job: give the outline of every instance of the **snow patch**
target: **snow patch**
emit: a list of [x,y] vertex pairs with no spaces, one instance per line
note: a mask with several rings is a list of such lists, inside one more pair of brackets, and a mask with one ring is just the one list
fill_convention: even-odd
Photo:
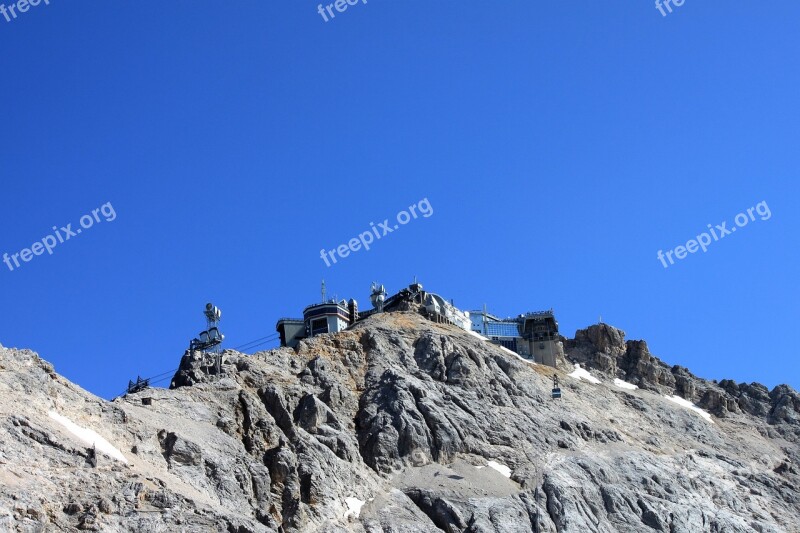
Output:
[[[524,358],[515,352],[503,346],[495,345],[510,355],[514,356],[525,363],[536,364],[535,361]],[[491,343],[490,339],[476,332],[471,330],[466,330],[469,334],[482,340]]]
[[699,414],[710,423],[714,423],[710,414],[706,411],[698,407],[691,402],[679,396],[675,395],[670,396],[665,394],[665,398],[672,402],[696,412]]
[[502,464],[498,463],[494,461],[488,461],[487,466],[497,471],[507,478],[511,478],[511,472],[512,472],[510,468]]
[[347,518],[352,515],[356,518],[359,518],[361,509],[366,502],[353,497],[344,498],[349,510],[345,513],[344,518]]
[[575,371],[568,375],[575,379],[581,380],[585,380],[591,383],[600,385],[601,381],[593,376],[585,369],[581,368],[580,364],[575,364]]
[[631,383],[622,380],[615,377],[614,381],[614,385],[620,388],[626,389],[629,390],[637,390],[639,387]]
[[503,346],[499,346],[499,348],[503,351],[504,351],[522,361],[526,363],[533,364],[537,364],[532,360],[526,359],[521,356],[515,352]]
[[48,412],[50,418],[58,422],[63,426],[71,433],[86,444],[93,446],[99,451],[123,463],[127,463],[126,459],[121,452],[104,438],[91,429],[84,428],[76,424],[66,417],[59,414],[52,410]]

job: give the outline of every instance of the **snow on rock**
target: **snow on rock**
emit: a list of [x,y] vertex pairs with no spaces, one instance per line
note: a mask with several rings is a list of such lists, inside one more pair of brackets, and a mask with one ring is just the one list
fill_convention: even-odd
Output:
[[488,461],[487,466],[497,471],[507,478],[511,478],[511,472],[512,472],[510,468],[502,464],[498,463],[494,461]]
[[696,412],[709,422],[713,424],[714,423],[710,414],[706,411],[698,407],[691,402],[679,396],[675,395],[670,396],[665,394],[666,399],[681,406],[692,410]]
[[637,390],[639,387],[631,383],[622,380],[615,377],[614,381],[614,385],[620,388],[626,389],[629,390]]
[[356,518],[359,518],[361,509],[366,502],[353,497],[346,497],[345,501],[348,507],[348,511],[345,513],[344,518],[347,518],[352,515]]
[[526,359],[521,356],[515,352],[503,346],[499,346],[499,348],[503,351],[504,351],[522,361],[526,363],[535,364],[537,364],[532,360]]
[[[535,361],[524,358],[515,352],[503,346],[497,345],[500,349],[510,355],[514,356],[525,363],[536,364]],[[492,342],[488,338],[474,331],[468,330],[467,332],[473,336],[487,342]]]
[[575,379],[581,380],[585,380],[591,383],[600,385],[601,381],[593,376],[585,369],[581,368],[580,364],[575,364],[575,371],[568,375]]
[[76,424],[66,417],[59,414],[54,411],[49,411],[48,414],[50,418],[58,422],[63,426],[71,433],[89,446],[94,446],[99,451],[123,463],[127,463],[126,459],[121,452],[104,438],[91,429],[84,428]]

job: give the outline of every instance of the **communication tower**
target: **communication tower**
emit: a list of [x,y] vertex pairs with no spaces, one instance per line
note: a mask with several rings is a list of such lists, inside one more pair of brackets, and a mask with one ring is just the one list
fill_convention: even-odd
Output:
[[206,321],[206,330],[200,333],[198,338],[193,339],[190,343],[190,351],[200,351],[205,355],[210,356],[211,360],[215,366],[217,374],[221,373],[222,355],[221,345],[225,337],[219,330],[219,323],[221,319],[221,310],[211,303],[207,303],[205,307],[204,314]]
[[374,281],[371,286],[371,294],[370,299],[373,306],[379,313],[383,311],[383,306],[386,299],[386,290],[384,286]]

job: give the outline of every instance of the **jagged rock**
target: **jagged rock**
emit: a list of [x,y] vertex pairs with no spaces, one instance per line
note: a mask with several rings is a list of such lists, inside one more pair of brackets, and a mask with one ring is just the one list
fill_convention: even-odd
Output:
[[104,514],[111,514],[115,512],[115,506],[113,502],[107,498],[103,497],[97,502],[97,507],[100,512]]
[[577,331],[574,339],[565,341],[565,354],[570,361],[601,372],[613,378],[619,378],[637,385],[642,388],[657,390],[675,389],[676,383],[675,378],[668,366],[651,355],[645,341],[625,341],[625,332],[607,324],[597,324],[586,329]]
[[697,404],[701,407],[707,410],[718,417],[725,417],[730,412],[735,413],[740,411],[734,398],[723,391],[716,388],[706,388]]
[[675,385],[675,379],[668,366],[651,355],[645,341],[628,341],[622,367],[625,373],[625,380],[637,384],[643,388],[650,388],[656,390],[662,390],[662,388],[673,389]]
[[467,526],[467,522],[457,508],[450,502],[443,498],[437,496],[435,492],[422,489],[416,488],[409,490],[406,494],[432,521],[438,528],[450,533],[457,533],[465,530]]
[[[566,376],[562,370],[530,364],[456,328],[427,321],[410,307],[408,312],[377,314],[344,332],[303,340],[296,350],[277,349],[250,357],[227,350],[220,374],[196,353],[184,354],[170,390],[152,389],[106,402],[68,382],[31,351],[0,349],[0,409],[0,531],[271,532],[533,532],[773,532],[797,530],[800,492],[800,396],[790,387],[707,382],[679,366],[669,367],[651,354],[643,341],[625,341],[624,332],[603,323],[578,332],[574,340],[565,339],[561,368],[571,371],[578,362],[603,381],[592,385]],[[100,434],[126,458],[127,463],[98,452],[96,469],[85,464],[90,446],[49,415],[50,410]],[[663,397],[676,394],[713,413],[713,422]],[[553,374],[560,378],[563,399],[550,399]],[[614,377],[640,386],[638,391],[613,386]]]
[[[651,354],[645,341],[625,341],[623,331],[606,324],[599,324],[576,332],[575,339],[565,341],[569,369],[572,363],[579,363],[586,368],[605,375],[610,379],[619,378],[645,389],[669,395],[675,394],[722,418],[741,412],[765,419],[769,424],[796,423],[798,419],[798,394],[790,387],[784,385],[770,391],[761,384],[737,384],[730,380],[723,380],[718,383],[696,377],[687,368],[676,365],[670,368]],[[781,428],[778,432],[794,441],[798,439],[798,432],[794,429]]]
[[196,444],[179,437],[174,433],[162,430],[159,434],[159,440],[161,444],[164,456],[172,465],[186,465],[195,466],[201,464],[202,460],[202,456],[200,446]]
[[92,505],[91,507],[81,514],[78,520],[77,527],[79,530],[90,531],[100,531],[101,527],[98,521],[98,516],[99,512],[96,506]]
[[626,353],[625,332],[612,326],[600,323],[602,324],[592,325],[586,329],[577,331],[574,340],[568,341],[568,345],[564,348],[571,348],[583,346],[591,346],[594,352],[604,353],[616,358],[622,357]]
[[779,385],[772,390],[769,394],[771,402],[771,407],[768,420],[772,423],[777,423],[800,424],[800,395],[790,387],[786,385]]
[[311,433],[318,433],[322,425],[329,425],[338,429],[338,422],[334,414],[327,405],[312,394],[306,394],[299,403],[294,413],[294,420],[302,428]]
[[78,503],[74,502],[71,502],[63,508],[63,512],[69,515],[74,515],[82,512],[83,510],[82,506]]

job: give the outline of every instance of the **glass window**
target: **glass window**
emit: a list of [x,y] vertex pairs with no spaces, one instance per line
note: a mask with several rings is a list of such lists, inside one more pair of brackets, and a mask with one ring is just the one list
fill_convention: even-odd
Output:
[[519,336],[519,330],[516,323],[502,322],[495,323],[491,323],[487,324],[487,333],[492,336],[509,337],[515,337]]
[[311,335],[313,336],[321,334],[328,333],[328,324],[326,318],[320,318],[318,319],[314,319],[311,324]]

